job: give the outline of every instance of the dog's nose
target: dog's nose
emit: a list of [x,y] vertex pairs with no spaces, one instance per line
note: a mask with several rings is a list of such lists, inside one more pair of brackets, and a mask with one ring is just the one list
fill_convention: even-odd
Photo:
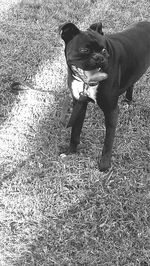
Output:
[[98,54],[94,54],[93,57],[93,58],[95,61],[99,61],[100,60],[100,56]]
[[94,56],[93,54],[93,58],[96,63],[103,63],[104,61],[104,57],[99,54],[95,54]]

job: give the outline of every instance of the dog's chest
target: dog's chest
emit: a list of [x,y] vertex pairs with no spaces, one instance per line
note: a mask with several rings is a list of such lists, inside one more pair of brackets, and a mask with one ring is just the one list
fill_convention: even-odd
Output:
[[77,81],[79,80],[74,79],[71,84],[71,88],[72,92],[73,95],[76,100],[80,100],[79,99],[81,95],[82,93],[82,95],[86,95],[96,103],[97,102],[96,97],[98,85],[91,86],[86,84],[82,81]]

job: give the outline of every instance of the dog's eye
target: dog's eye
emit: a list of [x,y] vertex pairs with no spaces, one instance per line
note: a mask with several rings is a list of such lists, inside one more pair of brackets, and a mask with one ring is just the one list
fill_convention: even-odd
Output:
[[80,53],[83,54],[89,54],[90,53],[90,49],[88,48],[80,48]]
[[101,52],[104,56],[105,55],[107,54],[107,51],[104,47]]

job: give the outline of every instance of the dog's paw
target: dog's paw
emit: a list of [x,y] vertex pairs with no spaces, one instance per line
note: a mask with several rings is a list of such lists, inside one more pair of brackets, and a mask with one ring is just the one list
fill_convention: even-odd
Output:
[[108,172],[111,167],[111,160],[109,158],[103,157],[98,161],[98,165],[100,172]]
[[60,152],[60,157],[63,158],[67,156],[68,155],[73,154],[77,152],[77,148],[75,146],[71,146],[69,147],[61,147]]
[[61,153],[60,156],[61,159],[66,158],[67,155],[65,153]]
[[122,101],[121,101],[123,105],[128,105],[132,104],[133,100],[129,100],[129,99],[125,97]]

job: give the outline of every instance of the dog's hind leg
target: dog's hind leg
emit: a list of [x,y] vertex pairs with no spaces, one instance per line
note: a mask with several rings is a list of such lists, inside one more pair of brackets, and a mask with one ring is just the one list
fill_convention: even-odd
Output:
[[133,91],[133,85],[129,87],[126,92],[125,99],[126,102],[129,103],[132,101]]

